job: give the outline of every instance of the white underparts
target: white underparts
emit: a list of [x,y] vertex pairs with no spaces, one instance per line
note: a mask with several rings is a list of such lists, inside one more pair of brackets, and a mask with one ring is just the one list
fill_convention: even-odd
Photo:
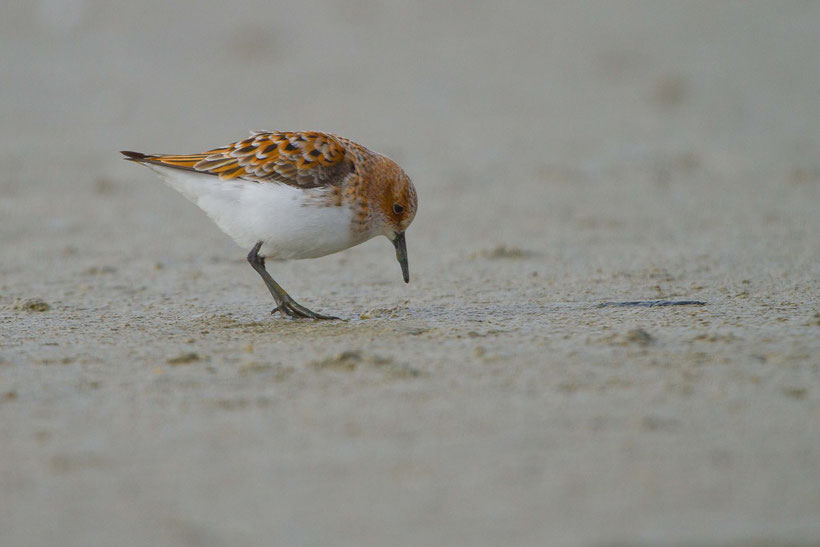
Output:
[[259,254],[266,257],[285,259],[316,258],[341,251],[369,239],[369,234],[356,233],[352,229],[353,212],[346,206],[320,206],[323,189],[302,189],[276,182],[255,183],[242,180],[221,180],[216,176],[147,164],[153,170],[166,182],[200,207],[220,228],[243,248],[249,250],[259,241],[264,241]]

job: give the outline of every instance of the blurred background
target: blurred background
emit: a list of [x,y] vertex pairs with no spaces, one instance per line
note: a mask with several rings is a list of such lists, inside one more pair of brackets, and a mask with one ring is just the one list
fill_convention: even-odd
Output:
[[[35,0],[0,6],[0,509],[0,544],[260,544],[273,537],[285,544],[717,544],[817,539],[820,405],[817,386],[820,169],[820,1],[407,2],[366,0],[277,2]],[[408,238],[414,283],[404,289],[389,244],[377,240],[332,258],[276,265],[284,287],[309,308],[375,320],[320,327],[270,321],[263,288],[238,249],[203,214],[147,171],[120,159],[118,150],[190,154],[238,140],[255,130],[315,129],[337,133],[394,158],[416,182],[421,206]],[[706,311],[608,315],[590,306],[618,299],[676,298],[709,300]],[[357,379],[314,374],[333,352],[363,348]],[[419,381],[371,381],[370,350],[405,364]]]
[[[396,158],[415,180],[425,198],[418,225],[440,220],[450,229],[441,206],[459,214],[475,212],[476,203],[442,198],[476,191],[481,208],[518,209],[509,192],[534,182],[571,181],[647,177],[666,184],[680,172],[709,171],[712,185],[743,181],[737,192],[752,191],[760,181],[816,179],[820,78],[816,69],[818,8],[814,2],[518,2],[510,6],[489,2],[299,2],[97,3],[87,0],[43,0],[2,6],[2,158],[6,193],[24,176],[37,190],[48,186],[55,195],[76,196],[90,189],[84,171],[113,184],[151,184],[118,158],[117,149],[135,149],[148,152],[194,152],[241,139],[250,129],[319,129],[343,135]],[[549,193],[533,195],[538,206],[527,213],[567,214],[566,203],[550,208]],[[521,230],[488,224],[477,237],[522,237]],[[168,193],[153,186],[139,191]]]

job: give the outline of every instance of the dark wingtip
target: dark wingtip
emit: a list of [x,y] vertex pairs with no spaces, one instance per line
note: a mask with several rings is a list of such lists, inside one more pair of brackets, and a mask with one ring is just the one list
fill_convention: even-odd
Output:
[[143,161],[149,159],[147,155],[139,152],[131,151],[125,151],[119,151],[127,160],[134,161]]

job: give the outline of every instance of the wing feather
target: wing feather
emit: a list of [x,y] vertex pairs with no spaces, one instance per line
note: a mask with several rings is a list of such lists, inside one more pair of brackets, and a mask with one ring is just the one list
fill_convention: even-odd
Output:
[[145,156],[144,161],[218,176],[224,180],[239,179],[256,182],[267,182],[274,181],[304,188],[338,185],[355,169],[353,160],[347,152],[344,142],[336,136],[316,131],[294,132],[274,132],[254,131],[249,138],[201,154],[185,155],[165,155]]

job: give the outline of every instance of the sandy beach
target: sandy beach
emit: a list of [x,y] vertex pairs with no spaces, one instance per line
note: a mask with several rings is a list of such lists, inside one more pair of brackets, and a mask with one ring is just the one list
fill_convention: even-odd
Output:
[[[106,2],[49,0],[0,7],[0,430],[0,546],[209,545],[552,545],[610,547],[626,545],[820,545],[820,2],[343,2]],[[383,237],[325,259],[268,263],[275,278],[302,304],[342,321],[289,320],[269,315],[274,302],[239,248],[198,209],[144,168],[121,160],[118,149],[189,154],[239,140],[255,129],[319,129],[343,135],[394,158],[415,181],[420,210],[407,235],[411,283],[403,283],[392,245]],[[698,301],[680,306],[622,306],[633,301]]]

